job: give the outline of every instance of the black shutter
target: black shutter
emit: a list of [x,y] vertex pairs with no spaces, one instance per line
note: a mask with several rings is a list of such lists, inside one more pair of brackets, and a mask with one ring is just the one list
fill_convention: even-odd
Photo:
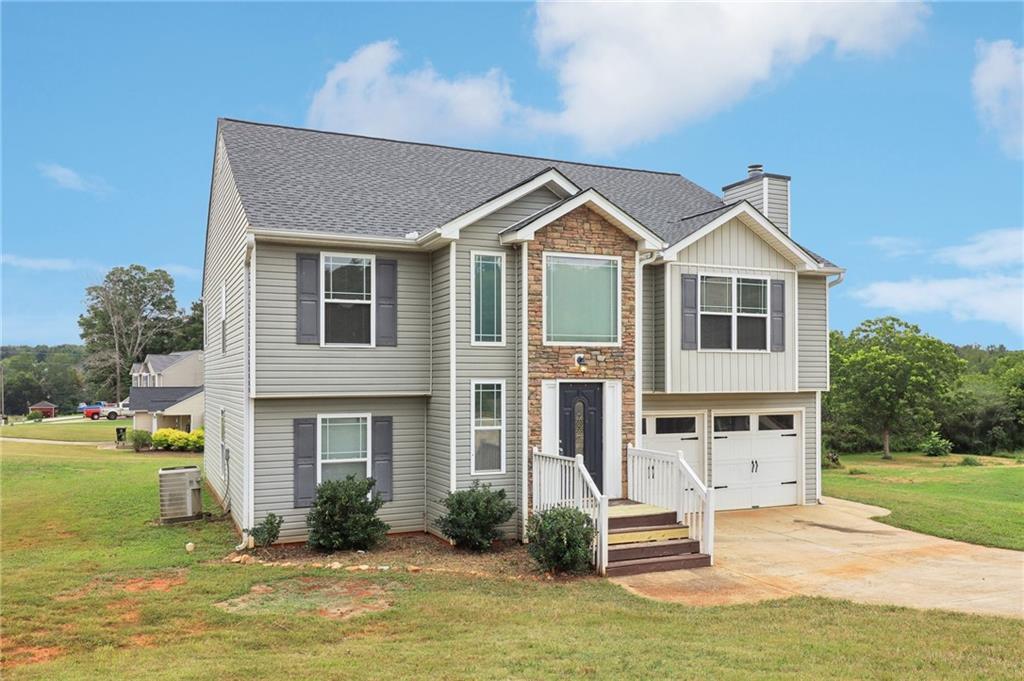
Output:
[[311,254],[299,253],[296,257],[296,282],[297,296],[296,319],[296,343],[301,344],[320,344],[319,320],[320,314],[320,256],[316,253]]
[[371,464],[372,476],[375,481],[375,494],[385,502],[393,500],[393,417],[389,416],[372,417],[372,455]]
[[771,344],[770,348],[772,352],[780,352],[785,351],[785,280],[771,280],[770,284],[771,288],[770,293],[771,304],[770,315]]
[[299,418],[293,420],[293,470],[294,504],[295,508],[305,508],[311,506],[316,494],[317,468],[316,436],[317,418]]
[[397,346],[397,260],[376,259],[376,290],[375,294],[376,308],[376,346]]
[[697,275],[691,274],[682,274],[681,318],[682,322],[681,333],[681,350],[697,350]]

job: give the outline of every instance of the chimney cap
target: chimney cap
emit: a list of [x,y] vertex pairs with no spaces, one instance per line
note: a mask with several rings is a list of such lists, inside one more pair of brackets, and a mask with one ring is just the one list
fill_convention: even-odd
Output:
[[755,177],[764,174],[764,168],[763,164],[757,163],[752,163],[747,166],[748,176],[751,177]]

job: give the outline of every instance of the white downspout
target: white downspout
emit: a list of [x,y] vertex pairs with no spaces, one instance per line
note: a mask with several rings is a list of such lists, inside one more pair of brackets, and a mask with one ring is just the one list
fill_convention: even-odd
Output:
[[255,238],[250,234],[245,241],[244,268],[245,279],[244,286],[244,296],[245,316],[244,325],[245,333],[244,344],[245,362],[244,392],[245,418],[244,425],[245,451],[242,452],[245,463],[243,511],[248,527],[243,527],[240,543],[235,547],[236,552],[252,548],[253,540],[249,533],[254,519],[253,481],[254,477],[254,458],[252,449],[253,441],[253,411],[252,397],[253,359],[251,349],[254,342],[252,325],[254,321],[252,306],[254,302],[254,260]]

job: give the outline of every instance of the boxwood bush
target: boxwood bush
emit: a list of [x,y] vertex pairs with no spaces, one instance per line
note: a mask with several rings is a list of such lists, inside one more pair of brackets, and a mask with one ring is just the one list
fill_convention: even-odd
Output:
[[267,547],[274,543],[278,538],[283,519],[271,512],[266,515],[264,519],[252,529],[249,533],[257,547]]
[[153,436],[149,431],[133,429],[129,431],[128,438],[135,452],[138,452],[150,449],[153,445]]
[[347,479],[323,482],[317,488],[315,500],[307,516],[309,546],[326,551],[353,549],[368,550],[381,543],[390,527],[375,515],[384,503],[379,497],[370,494],[374,484],[373,479],[363,480],[348,475]]
[[44,415],[39,411],[31,411],[27,414],[26,419],[28,421],[40,421],[44,419]]
[[507,522],[515,512],[515,506],[507,500],[505,489],[493,490],[490,485],[481,485],[477,481],[472,488],[449,493],[443,502],[448,512],[439,519],[438,525],[443,534],[454,542],[457,546],[475,551],[484,551],[490,549],[495,541],[501,538],[502,534],[499,526]]
[[595,529],[589,516],[578,509],[566,507],[557,507],[532,516],[528,524],[529,554],[546,571],[580,574],[591,570],[591,553]]
[[205,441],[203,428],[190,433],[172,428],[160,428],[152,434],[152,446],[157,449],[168,449],[176,451],[203,451]]

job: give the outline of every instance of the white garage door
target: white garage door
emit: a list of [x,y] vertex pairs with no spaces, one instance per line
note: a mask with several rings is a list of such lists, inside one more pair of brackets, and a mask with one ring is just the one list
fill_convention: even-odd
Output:
[[674,453],[682,451],[684,459],[703,482],[705,473],[704,414],[679,414],[673,415],[644,416],[642,427],[642,447],[654,450]]
[[801,458],[800,415],[796,413],[774,413],[723,415],[713,415],[712,468],[712,482],[715,489],[716,509],[723,510],[799,504],[798,475]]

